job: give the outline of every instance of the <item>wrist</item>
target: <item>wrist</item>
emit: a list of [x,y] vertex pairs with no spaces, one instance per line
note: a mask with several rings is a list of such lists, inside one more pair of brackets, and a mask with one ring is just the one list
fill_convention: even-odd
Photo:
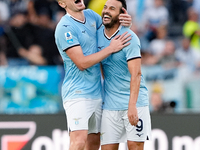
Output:
[[133,102],[129,101],[129,106],[136,106],[136,103],[138,102]]
[[110,55],[111,54],[115,51],[113,47],[110,45],[107,47],[107,51]]

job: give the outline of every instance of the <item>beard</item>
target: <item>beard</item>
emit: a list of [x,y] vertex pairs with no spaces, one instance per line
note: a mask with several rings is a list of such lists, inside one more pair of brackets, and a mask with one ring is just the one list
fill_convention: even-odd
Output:
[[[113,18],[110,14],[104,13],[110,16],[111,17],[111,21],[108,23],[104,23],[103,21],[103,25],[106,27],[104,28],[112,28],[115,24],[119,22],[119,18],[118,20],[119,15],[118,15],[114,17]],[[104,14],[103,15],[104,17]]]

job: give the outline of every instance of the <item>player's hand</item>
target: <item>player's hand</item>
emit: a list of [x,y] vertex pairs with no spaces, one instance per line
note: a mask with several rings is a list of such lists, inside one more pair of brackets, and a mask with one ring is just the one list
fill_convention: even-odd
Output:
[[126,32],[121,35],[118,35],[112,39],[110,44],[112,51],[112,53],[120,51],[122,49],[130,44],[130,43],[127,42],[131,40],[131,34],[126,34],[129,32]]
[[130,15],[128,13],[125,8],[122,7],[122,9],[124,12],[125,13],[121,13],[119,16],[119,20],[122,26],[125,26],[130,27],[132,24],[132,19]]
[[129,106],[128,113],[128,117],[130,124],[136,126],[139,120],[136,106],[131,106],[130,108]]

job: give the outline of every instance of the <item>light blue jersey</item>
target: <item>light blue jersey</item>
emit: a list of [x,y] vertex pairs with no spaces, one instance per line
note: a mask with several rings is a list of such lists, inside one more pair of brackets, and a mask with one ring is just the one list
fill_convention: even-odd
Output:
[[[120,51],[116,53],[112,54],[101,62],[103,67],[104,77],[104,100],[103,109],[112,110],[127,110],[128,108],[129,99],[130,93],[130,83],[131,75],[128,68],[128,61],[137,58],[141,58],[140,47],[140,42],[137,36],[128,28],[120,26],[117,32],[109,39],[104,33],[104,26],[102,26],[98,31],[98,49],[99,51],[103,49],[109,45],[113,37],[119,34],[121,35],[125,32],[128,31],[132,36],[132,38],[130,42],[131,44]],[[149,105],[148,91],[145,85],[144,79],[142,75],[141,78],[139,94],[136,106],[138,107],[147,106]]]
[[86,56],[97,52],[97,41],[96,39],[97,29],[101,26],[102,22],[101,18],[98,14],[91,10],[88,9],[83,11],[86,19],[85,22],[82,22],[77,20],[68,14],[62,17],[56,28],[55,33],[55,38],[57,47],[64,62],[65,75],[62,87],[62,98],[64,102],[70,99],[85,98],[93,99],[97,99],[101,98],[101,91],[100,70],[100,66],[101,65],[97,64],[81,72],[66,53],[67,50],[75,46],[81,46],[84,55]]

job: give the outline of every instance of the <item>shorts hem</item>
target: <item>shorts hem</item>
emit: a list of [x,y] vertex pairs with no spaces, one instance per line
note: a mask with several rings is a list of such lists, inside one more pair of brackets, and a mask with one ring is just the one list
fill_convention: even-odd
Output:
[[143,142],[148,141],[146,139],[142,140],[134,140],[130,139],[132,140],[127,139],[127,141],[136,142]]
[[114,144],[126,143],[124,142],[104,142],[106,143],[101,142],[101,145],[105,145]]

